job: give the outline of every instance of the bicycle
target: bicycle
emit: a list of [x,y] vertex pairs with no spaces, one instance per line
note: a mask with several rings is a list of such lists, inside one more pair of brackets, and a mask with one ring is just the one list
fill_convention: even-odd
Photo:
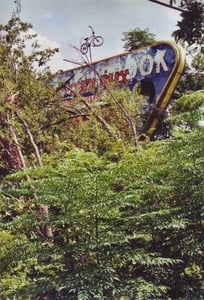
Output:
[[87,54],[89,48],[92,47],[98,47],[102,45],[103,43],[103,37],[101,36],[96,36],[94,31],[92,27],[91,26],[87,26],[91,29],[92,33],[92,35],[91,36],[84,39],[85,41],[85,42],[81,44],[80,51],[83,55]]

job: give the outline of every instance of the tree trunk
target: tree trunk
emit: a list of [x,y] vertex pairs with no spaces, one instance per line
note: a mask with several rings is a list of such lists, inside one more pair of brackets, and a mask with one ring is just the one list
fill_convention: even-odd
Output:
[[9,112],[7,112],[7,120],[6,122],[8,127],[10,131],[14,142],[17,150],[18,155],[20,159],[21,164],[20,169],[25,170],[26,168],[26,163],[21,149],[20,144],[18,141],[18,139],[14,128],[10,121]]
[[[18,141],[18,139],[14,128],[10,121],[9,112],[8,110],[7,115],[7,124],[9,129],[11,133],[18,152],[19,157],[21,161],[22,166],[21,169],[25,171],[27,167],[26,164],[23,154],[21,150],[20,144]],[[16,114],[21,122],[24,126],[29,137],[31,143],[35,151],[36,157],[39,165],[42,166],[42,162],[39,150],[35,142],[28,125],[26,121],[21,118],[20,118],[19,114],[16,113]],[[48,206],[43,204],[37,204],[37,211],[39,214],[39,221],[45,221],[48,215],[49,209],[48,211]],[[51,226],[47,225],[41,225],[40,228],[41,232],[44,237],[49,238],[53,237],[53,234]],[[30,181],[30,177],[26,174],[26,178],[29,182]],[[34,197],[36,197],[35,195],[34,193]]]
[[27,122],[21,117],[17,111],[15,113],[17,117],[18,117],[20,121],[23,125],[28,135],[30,142],[33,147],[35,151],[35,155],[39,165],[42,166],[42,161],[41,157],[40,152],[37,145],[34,140],[33,136],[29,128],[29,126]]

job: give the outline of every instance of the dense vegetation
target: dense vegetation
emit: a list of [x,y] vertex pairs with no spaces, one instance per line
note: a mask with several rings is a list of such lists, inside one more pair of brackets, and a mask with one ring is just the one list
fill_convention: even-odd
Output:
[[[141,140],[139,128],[143,120],[140,113],[141,94],[131,95],[129,91],[120,91],[110,90],[114,97],[103,91],[100,96],[108,105],[102,108],[95,106],[89,107],[80,96],[75,101],[81,106],[71,107],[64,106],[49,82],[50,71],[43,67],[58,49],[40,51],[37,43],[33,43],[33,50],[29,57],[24,54],[25,41],[33,38],[28,31],[31,26],[17,18],[12,18],[7,25],[1,25],[0,60],[1,64],[0,75],[0,125],[1,129],[0,142],[1,169],[0,234],[0,299],[38,299],[101,300],[192,299],[204,299],[203,270],[203,257],[204,141],[203,117],[204,95],[202,80],[204,64],[203,54],[196,51],[191,66],[187,66],[184,75],[175,92],[168,119],[163,120],[164,129],[151,142],[148,138]],[[139,38],[141,30],[136,28],[129,36]],[[133,120],[136,131],[132,131],[132,123],[127,120]],[[144,36],[148,38],[148,31]]]
[[[144,149],[126,149],[120,153],[120,160],[113,162],[76,148],[59,158],[49,155],[49,160],[43,167],[33,168],[25,172],[19,172],[8,177],[7,182],[2,193],[1,210],[1,293],[5,296],[23,299],[32,295],[33,299],[41,299],[42,295],[46,295],[47,299],[154,299],[203,299],[203,255],[202,248],[204,179],[203,168],[203,128],[198,130],[168,141],[151,143]],[[52,238],[44,238],[39,229],[42,223],[52,226],[53,234]],[[47,204],[50,208],[49,214],[41,217],[36,212],[36,205]],[[30,176],[30,182],[25,181],[25,175]]]

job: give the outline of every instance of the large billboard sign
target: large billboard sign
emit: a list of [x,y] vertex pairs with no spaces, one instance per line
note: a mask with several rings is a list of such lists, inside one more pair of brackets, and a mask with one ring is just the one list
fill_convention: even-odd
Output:
[[132,52],[124,53],[82,66],[75,68],[56,74],[53,79],[53,84],[62,96],[62,99],[68,103],[73,101],[77,93],[87,98],[89,102],[93,101],[96,97],[99,88],[106,88],[108,84],[114,84],[127,87],[133,92],[139,82],[141,87],[141,92],[144,96],[144,106],[148,114],[145,130],[149,135],[156,128],[159,118],[164,112],[175,87],[182,73],[184,66],[184,56],[182,50],[175,44],[171,42],[161,42]]

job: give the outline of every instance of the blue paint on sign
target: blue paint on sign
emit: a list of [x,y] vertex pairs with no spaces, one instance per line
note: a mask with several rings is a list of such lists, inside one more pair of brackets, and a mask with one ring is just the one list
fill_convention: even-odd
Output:
[[[94,100],[97,95],[98,88],[106,88],[108,84],[113,84],[120,87],[127,86],[133,93],[138,83],[140,83],[141,93],[144,97],[145,101],[146,111],[151,111],[154,106],[163,101],[164,93],[169,94],[168,99],[165,97],[165,104],[169,99],[171,93],[172,93],[184,67],[184,59],[179,48],[174,44],[170,42],[162,42],[130,53],[126,53],[111,57],[105,59],[91,64],[69,70],[59,74],[56,74],[53,78],[53,83],[61,95],[63,100],[68,101],[73,101],[77,93],[90,98],[90,102]],[[61,84],[59,88],[59,83]]]

